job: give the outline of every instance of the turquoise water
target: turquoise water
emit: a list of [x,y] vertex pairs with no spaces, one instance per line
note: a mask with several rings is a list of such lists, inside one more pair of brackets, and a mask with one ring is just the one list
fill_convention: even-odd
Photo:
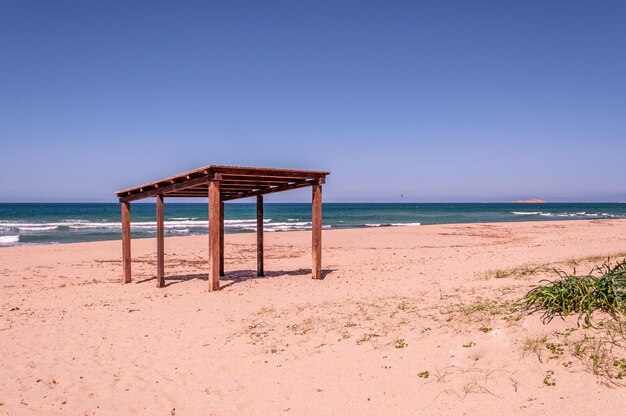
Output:
[[[325,203],[323,207],[323,221],[325,229],[332,229],[437,224],[485,222],[626,218],[626,204],[604,203],[554,203],[533,205],[498,203],[401,203]],[[119,239],[121,231],[119,204],[6,204],[0,204],[0,246],[78,242]],[[165,203],[165,227],[167,236],[184,235],[207,235],[207,205],[199,203]],[[310,229],[311,222],[310,204],[278,204],[267,203],[265,207],[265,231],[272,232]],[[254,204],[230,203],[225,205],[225,233],[254,232],[256,223]],[[138,203],[132,205],[132,238],[155,237],[156,229],[154,204]]]

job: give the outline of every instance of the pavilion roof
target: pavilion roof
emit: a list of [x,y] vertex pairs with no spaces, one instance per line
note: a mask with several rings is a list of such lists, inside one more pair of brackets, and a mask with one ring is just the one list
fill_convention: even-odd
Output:
[[116,194],[121,202],[127,202],[162,195],[166,197],[208,197],[208,181],[220,180],[220,200],[225,201],[290,190],[325,182],[325,176],[331,172],[318,171],[266,168],[210,165],[149,183],[117,191]]

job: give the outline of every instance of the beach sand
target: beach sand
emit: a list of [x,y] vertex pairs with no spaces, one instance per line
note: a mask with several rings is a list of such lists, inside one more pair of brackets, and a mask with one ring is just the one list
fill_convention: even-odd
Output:
[[[626,220],[447,225],[323,231],[323,281],[310,279],[310,232],[266,233],[266,278],[255,278],[255,234],[226,235],[226,277],[219,292],[207,293],[208,237],[175,237],[166,239],[166,288],[156,289],[155,239],[133,240],[133,283],[121,285],[121,241],[7,248],[0,249],[0,415],[57,414],[80,415],[146,414],[153,415],[329,415],[348,414],[369,415],[622,414],[626,391],[590,371],[588,354],[579,359],[571,351],[574,340],[584,335],[602,337],[603,331],[578,327],[576,317],[541,324],[541,314],[521,314],[513,304],[541,279],[552,276],[547,272],[527,273],[519,267],[542,266],[570,269],[575,258],[582,272],[601,260],[584,258],[626,252]],[[614,353],[626,358],[622,345]]]

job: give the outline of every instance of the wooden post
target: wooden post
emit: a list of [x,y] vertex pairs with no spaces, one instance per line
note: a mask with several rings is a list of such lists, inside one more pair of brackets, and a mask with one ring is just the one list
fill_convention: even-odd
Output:
[[131,283],[131,241],[130,218],[130,202],[123,202],[121,205],[122,233],[122,251],[123,269],[124,283]]
[[224,263],[224,203],[222,200],[220,203],[221,207],[220,208],[220,271],[219,273],[220,277],[225,276]]
[[264,243],[263,239],[264,235],[263,208],[263,195],[258,195],[256,208],[257,216],[257,276],[264,276]]
[[322,213],[322,185],[318,182],[312,186],[312,279],[321,279],[321,263]]
[[164,276],[165,278],[164,265],[164,210],[163,195],[158,195],[156,198],[156,206],[157,228],[157,287],[164,287],[165,285]]
[[209,258],[210,264],[208,280],[208,291],[219,290],[220,264],[220,213],[221,209],[220,192],[220,182],[217,180],[211,180],[209,183]]

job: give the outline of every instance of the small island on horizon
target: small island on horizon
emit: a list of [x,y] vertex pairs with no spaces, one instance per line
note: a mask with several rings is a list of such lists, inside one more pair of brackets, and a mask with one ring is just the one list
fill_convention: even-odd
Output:
[[513,201],[514,203],[527,204],[537,204],[544,203],[547,201],[537,198],[533,198],[531,199],[523,200],[519,200]]

